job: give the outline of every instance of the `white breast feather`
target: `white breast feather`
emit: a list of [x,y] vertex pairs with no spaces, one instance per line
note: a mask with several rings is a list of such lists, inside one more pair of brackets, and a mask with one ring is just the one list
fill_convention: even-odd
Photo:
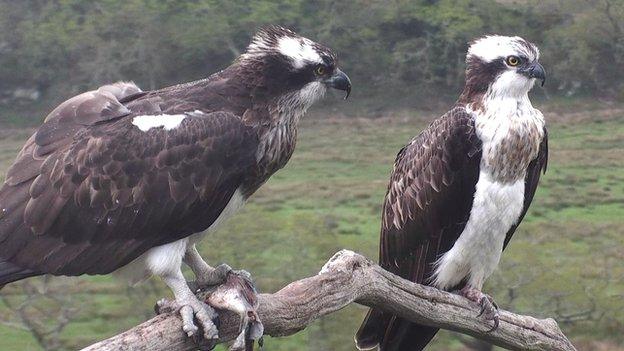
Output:
[[435,274],[434,285],[441,289],[448,289],[458,284],[464,277],[469,276],[468,283],[472,286],[480,289],[485,281],[492,273],[499,262],[506,233],[519,218],[523,207],[524,195],[524,180],[519,180],[512,184],[502,184],[492,180],[487,173],[481,172],[479,176],[470,217],[463,231],[453,247],[437,261]]
[[544,125],[543,117],[539,111],[534,109],[527,98],[521,100],[497,98],[488,102],[485,114],[475,113],[476,132],[482,143],[482,156],[481,169],[475,191],[472,209],[467,224],[452,248],[437,260],[433,277],[433,285],[441,289],[448,289],[460,283],[464,278],[468,278],[468,284],[480,290],[486,279],[492,274],[499,262],[506,234],[513,224],[517,224],[524,205],[524,177],[512,183],[502,183],[494,179],[489,171],[483,168],[484,160],[493,155],[489,154],[498,149],[496,145],[505,142],[505,138],[513,130],[521,133],[526,130],[527,124],[536,124],[541,132]]

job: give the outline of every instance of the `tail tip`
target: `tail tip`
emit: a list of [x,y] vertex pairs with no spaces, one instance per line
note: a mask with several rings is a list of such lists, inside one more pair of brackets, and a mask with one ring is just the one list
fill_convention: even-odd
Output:
[[354,340],[356,347],[359,351],[365,351],[377,349],[379,345],[379,341],[378,340],[374,340],[371,338],[363,338],[359,335],[354,336]]
[[10,262],[0,259],[0,289],[1,289],[8,284],[15,281],[34,276],[41,274],[32,270],[25,268],[20,267]]

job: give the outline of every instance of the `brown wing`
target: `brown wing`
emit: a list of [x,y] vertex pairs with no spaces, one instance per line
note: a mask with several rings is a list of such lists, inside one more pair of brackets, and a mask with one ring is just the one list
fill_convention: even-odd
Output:
[[435,121],[400,151],[395,162],[383,208],[380,250],[380,263],[384,268],[412,281],[424,283],[429,276],[434,261],[443,253],[450,249],[461,233],[468,219],[479,172],[479,164],[481,156],[481,143],[475,133],[473,118],[462,108],[457,107]]
[[142,90],[132,83],[126,83],[122,82],[103,86],[97,90],[87,92],[74,97],[62,103],[45,118],[44,123],[26,143],[18,155],[16,160],[7,172],[6,183],[10,185],[15,185],[32,178],[38,174],[41,163],[50,153],[69,144],[76,133],[87,126],[129,115],[132,112],[118,101]]
[[[245,173],[255,161],[257,135],[236,116],[229,113],[189,114],[178,128],[168,131],[162,128],[154,128],[145,133],[131,124],[131,116],[124,117],[125,107],[118,103],[114,113],[101,112],[101,117],[89,120],[78,112],[81,106],[97,105],[95,100],[105,99],[98,94],[78,105],[68,104],[57,117],[49,118],[22,150],[0,192],[0,263],[26,269],[32,272],[71,275],[108,273],[128,263],[149,248],[176,240],[207,228],[216,219],[240,184]],[[104,110],[108,111],[111,106],[103,102]]]
[[[397,156],[383,207],[380,246],[380,266],[411,281],[426,284],[431,275],[434,261],[451,248],[463,230],[469,217],[478,176],[481,156],[481,143],[475,133],[473,118],[462,107],[456,107],[434,122],[401,150]],[[379,310],[371,309],[356,335],[356,342],[361,349],[371,348],[381,344],[380,349],[400,348],[421,349],[435,334],[438,329],[414,324]]]
[[545,127],[544,129],[544,136],[540,145],[538,155],[529,165],[527,170],[527,174],[525,178],[525,188],[523,209],[517,223],[510,228],[506,235],[504,243],[503,250],[506,248],[514,233],[526,214],[535,194],[541,174],[546,172],[548,157],[548,133]]
[[[434,123],[400,152],[396,161],[384,206],[381,240],[380,264],[385,268],[415,282],[427,284],[432,272],[435,260],[451,248],[463,230],[469,217],[479,172],[479,163],[481,156],[480,143],[474,134],[473,124],[465,113],[457,108]],[[423,349],[436,334],[437,329],[412,323],[375,309],[369,312],[356,336],[356,340],[361,347],[371,347],[381,344],[380,349]],[[525,182],[524,208],[518,224],[526,213],[535,193],[541,172],[545,171],[548,155],[546,132],[537,157],[530,163]],[[506,247],[517,225],[508,231],[505,243]]]

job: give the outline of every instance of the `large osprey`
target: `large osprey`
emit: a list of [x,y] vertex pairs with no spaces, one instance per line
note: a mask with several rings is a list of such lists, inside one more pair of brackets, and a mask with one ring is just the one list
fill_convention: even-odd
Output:
[[[459,290],[462,295],[481,305],[486,318],[498,326],[497,308],[492,299],[481,291],[484,281],[494,272],[502,253],[525,214],[534,196],[541,172],[547,168],[547,134],[542,113],[531,105],[528,95],[536,80],[545,81],[545,71],[539,63],[539,48],[519,37],[487,36],[473,42],[468,49],[465,87],[454,108],[432,123],[399,152],[395,162],[383,208],[380,247],[380,263],[383,268],[412,281],[446,290]],[[356,336],[358,349],[370,349],[410,351],[423,349],[436,333],[436,328],[414,324],[379,310],[371,309]]]
[[213,311],[197,299],[188,287],[181,270],[182,261],[190,266],[200,284],[214,282],[214,270],[200,256],[195,245],[204,235],[204,230],[213,230],[240,207],[275,172],[286,165],[295,148],[298,121],[305,111],[331,87],[350,93],[351,85],[348,77],[338,69],[335,55],[330,49],[283,28],[275,26],[258,31],[244,54],[230,66],[206,79],[144,93],[133,84],[118,83],[79,95],[63,103],[49,114],[44,123],[26,143],[8,173],[0,192],[0,286],[23,278],[45,274],[62,275],[105,274],[124,269],[136,281],[151,275],[159,275],[172,290],[184,321],[183,328],[190,337],[198,330],[193,317],[203,326],[204,336],[212,339],[218,335],[212,321]]

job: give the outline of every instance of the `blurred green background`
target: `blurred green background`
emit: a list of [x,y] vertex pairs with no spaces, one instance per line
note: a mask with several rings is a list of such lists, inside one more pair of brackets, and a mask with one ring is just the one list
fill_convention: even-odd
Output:
[[[18,1],[0,0],[0,180],[29,133],[58,103],[78,93],[115,80],[133,80],[145,90],[201,78],[227,66],[245,47],[258,26],[280,23],[333,48],[339,56],[343,70],[351,76],[355,90],[346,104],[333,95],[317,104],[301,124],[298,148],[288,166],[276,174],[232,221],[204,241],[200,250],[211,264],[222,262],[251,271],[263,292],[274,291],[293,280],[314,274],[335,251],[346,247],[376,258],[381,204],[394,158],[400,147],[452,104],[462,88],[465,52],[469,41],[486,33],[521,35],[539,45],[548,75],[547,85],[531,94],[535,105],[544,111],[550,130],[551,160],[530,211],[486,288],[503,308],[540,317],[555,316],[579,350],[624,350],[624,75],[624,0],[470,1],[272,1],[28,0]],[[155,300],[170,293],[157,279],[132,289],[111,277],[32,279],[5,287],[0,295],[0,350],[73,350],[120,332],[151,316]],[[289,338],[267,338],[264,350],[354,350],[352,336],[366,309],[353,305]],[[430,350],[491,350],[490,346],[460,335],[440,332]]]
[[471,1],[457,0],[377,1],[373,0],[333,1],[277,0],[273,1],[151,0],[105,0],[95,1],[73,0],[0,0],[0,122],[22,125],[36,124],[51,107],[73,95],[115,80],[133,80],[144,89],[151,89],[204,77],[226,66],[243,51],[257,28],[269,24],[281,24],[328,45],[338,53],[341,65],[353,80],[355,98],[344,113],[382,115],[385,110],[399,108],[446,108],[456,97],[463,84],[464,60],[468,41],[485,34],[521,35],[538,44],[543,53],[541,61],[547,69],[548,85],[538,92],[540,98],[570,99],[580,97],[624,102],[624,2],[620,0]]

